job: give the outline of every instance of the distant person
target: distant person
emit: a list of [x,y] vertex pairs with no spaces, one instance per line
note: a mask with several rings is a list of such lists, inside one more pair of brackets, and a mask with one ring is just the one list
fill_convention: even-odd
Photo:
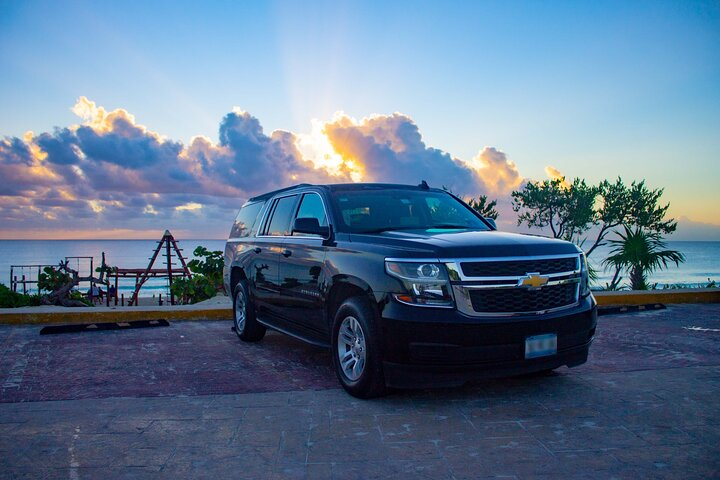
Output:
[[111,284],[108,288],[107,293],[108,297],[111,299],[115,298],[116,296],[116,290],[114,286],[112,285]]
[[97,285],[93,284],[90,289],[89,299],[94,303],[96,298],[97,300],[100,296],[100,292],[97,286]]

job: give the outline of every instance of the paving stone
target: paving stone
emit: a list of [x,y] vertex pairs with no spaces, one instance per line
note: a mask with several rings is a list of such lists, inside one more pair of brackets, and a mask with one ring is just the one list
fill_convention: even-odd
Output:
[[649,445],[646,441],[623,426],[603,421],[605,420],[583,418],[573,419],[559,418],[549,422],[543,421],[539,422],[523,421],[522,424],[526,431],[553,452],[592,450],[604,448],[614,448],[643,447]]
[[380,429],[384,440],[394,442],[416,439],[427,440],[458,440],[462,438],[475,435],[477,431],[473,425],[465,416],[457,414],[452,416],[415,414],[406,414],[404,415],[385,415],[378,417]]
[[332,479],[363,480],[371,480],[412,479],[440,480],[453,478],[452,474],[444,462],[433,460],[421,460],[410,462],[403,462],[395,461],[383,462],[341,463],[333,465]]
[[[119,332],[39,337],[35,327],[0,327],[0,384],[13,385],[0,390],[0,478],[187,478],[318,479],[331,478],[426,479],[530,478],[561,479],[720,478],[720,338],[681,328],[693,324],[714,328],[720,327],[720,305],[675,306],[662,313],[602,317],[588,364],[574,369],[561,368],[550,374],[481,381],[456,389],[401,391],[383,399],[357,400],[338,388],[325,351],[273,333],[257,345],[239,344],[225,322],[185,322],[159,332]],[[25,375],[12,377],[12,367],[22,364]],[[97,363],[83,363],[89,354],[99,355]],[[183,344],[165,345],[183,334]]]
[[320,480],[333,478],[332,473],[332,463],[320,463],[318,464],[286,465],[282,465],[278,467],[269,475],[269,480]]

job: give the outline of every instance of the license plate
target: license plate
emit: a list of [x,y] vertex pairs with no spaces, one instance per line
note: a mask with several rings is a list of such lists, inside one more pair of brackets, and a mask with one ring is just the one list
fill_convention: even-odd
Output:
[[528,359],[545,356],[554,355],[557,353],[557,334],[544,334],[535,336],[527,337],[525,343],[525,358]]

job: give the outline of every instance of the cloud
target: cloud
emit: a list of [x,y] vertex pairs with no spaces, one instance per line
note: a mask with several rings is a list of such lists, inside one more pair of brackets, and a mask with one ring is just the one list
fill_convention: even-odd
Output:
[[424,143],[418,127],[410,117],[399,113],[388,115],[376,115],[357,121],[345,115],[340,115],[323,127],[333,149],[348,163],[345,170],[354,173],[364,181],[376,181],[400,183],[417,182],[424,179],[435,186],[445,186],[462,195],[488,194],[493,195],[505,195],[520,184],[522,179],[514,163],[508,160],[504,153],[487,146],[475,157],[468,161],[460,160],[441,150],[429,147]]
[[566,181],[566,176],[556,168],[552,166],[548,165],[544,169],[547,176],[552,180],[558,180],[558,179],[562,180],[562,185],[567,188],[570,187],[570,182]]
[[81,96],[71,110],[81,119],[79,124],[62,127],[36,135],[29,131],[23,138],[7,137],[0,141],[0,217],[4,237],[17,237],[23,230],[34,234],[45,231],[50,238],[58,231],[92,232],[147,231],[182,228],[202,236],[223,237],[237,208],[250,196],[301,182],[330,183],[365,181],[416,183],[425,178],[434,187],[446,186],[461,195],[506,195],[523,181],[515,164],[502,152],[492,147],[485,147],[473,159],[461,160],[443,151],[426,145],[416,123],[405,114],[374,115],[358,121],[339,112],[328,122],[313,120],[310,133],[295,133],[281,130],[265,133],[259,120],[247,112],[235,108],[223,117],[219,125],[217,143],[205,136],[194,137],[188,144],[166,138],[136,121],[135,117],[124,109],[108,110]]
[[678,219],[678,229],[672,235],[668,236],[668,240],[679,241],[690,241],[694,240],[711,241],[720,241],[720,225],[694,221],[685,216],[680,216]]

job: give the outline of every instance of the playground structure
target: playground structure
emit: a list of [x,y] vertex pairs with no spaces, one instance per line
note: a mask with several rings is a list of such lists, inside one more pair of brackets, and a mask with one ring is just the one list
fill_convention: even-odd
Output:
[[[169,296],[171,305],[175,305],[175,297],[170,289],[174,278],[191,278],[191,273],[182,254],[182,252],[172,234],[166,230],[149,260],[149,264],[145,269],[127,268],[114,268],[108,275],[108,282],[114,276],[115,291],[116,293],[115,302],[117,305],[117,300],[118,282],[119,278],[133,278],[135,281],[135,288],[132,296],[128,304],[137,306],[140,291],[145,282],[150,278],[167,278],[168,282]],[[165,268],[153,268],[155,262],[160,255],[165,257]],[[181,268],[172,268],[177,265],[173,261],[174,256],[178,260]]]
[[[170,304],[175,305],[175,297],[170,289],[174,279],[192,277],[181,249],[171,233],[167,229],[157,245],[146,268],[132,268],[108,267],[105,260],[105,255],[103,251],[99,278],[94,276],[94,258],[90,256],[70,256],[64,257],[64,262],[60,262],[60,268],[77,275],[76,285],[82,283],[89,283],[90,291],[95,286],[100,285],[105,286],[105,293],[111,292],[110,285],[114,283],[114,294],[106,296],[107,306],[112,299],[118,305],[118,284],[120,278],[130,278],[135,280],[135,286],[132,295],[128,303],[129,306],[137,306],[140,292],[143,285],[151,278],[168,278],[168,284]],[[34,291],[39,292],[38,282],[44,267],[52,267],[57,269],[59,265],[32,264],[34,265],[10,265],[11,291],[26,293]],[[153,268],[159,257],[164,257],[163,268]],[[159,299],[162,305],[162,294]]]
[[[39,291],[38,283],[40,275],[45,267],[50,267],[57,268],[59,265],[38,264],[40,265],[10,265],[10,276],[11,278],[10,287],[12,291],[17,292],[21,290],[24,295],[33,290]],[[63,263],[68,266],[76,266],[75,270],[78,274],[78,283],[88,282],[91,288],[96,285],[108,285],[108,281],[104,279],[104,272],[101,273],[99,278],[93,276],[94,270],[94,258],[90,256],[66,256]],[[105,265],[105,255],[103,251],[102,256],[102,264]]]

